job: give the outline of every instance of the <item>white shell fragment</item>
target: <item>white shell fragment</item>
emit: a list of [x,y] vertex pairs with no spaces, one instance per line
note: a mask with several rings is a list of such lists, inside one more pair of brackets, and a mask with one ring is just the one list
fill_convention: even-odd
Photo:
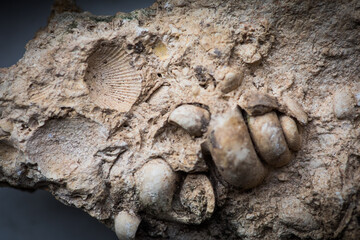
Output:
[[230,71],[225,75],[224,79],[220,82],[218,86],[221,92],[226,94],[238,88],[241,84],[243,80],[244,76],[243,72],[241,69],[237,71]]
[[288,164],[291,159],[291,153],[288,147],[278,118],[275,112],[271,112],[264,115],[254,117],[250,116],[248,120],[248,124],[252,139],[262,159],[263,159],[269,164],[276,167],[280,167]]
[[219,171],[225,180],[234,186],[246,189],[254,187],[260,184],[263,180],[267,172],[266,169],[260,161],[254,149],[247,127],[239,110],[236,108],[219,117],[211,123],[211,127],[208,141],[211,154],[216,165]]
[[130,240],[135,239],[135,236],[139,225],[141,221],[139,217],[132,213],[130,213],[126,211],[122,211],[117,214],[117,215],[114,220],[114,224],[115,232],[119,240]]
[[186,104],[178,107],[170,114],[168,121],[173,124],[179,126],[185,130],[191,135],[197,137],[202,136],[204,132],[206,132],[210,119],[210,113],[205,109],[194,105]]
[[285,115],[284,115],[279,118],[284,135],[286,139],[286,141],[290,149],[294,151],[299,151],[301,147],[301,137],[298,130],[296,123],[292,118]]
[[239,102],[239,106],[245,110],[249,115],[253,116],[262,115],[273,110],[274,109],[278,108],[278,104],[274,98],[267,94],[255,91],[248,91],[241,95]]
[[201,223],[202,221],[211,217],[213,213],[215,206],[215,197],[213,188],[209,180],[206,175],[200,174],[188,174],[182,186],[180,193],[180,200],[182,205],[189,213],[191,219],[190,221],[194,223]]
[[333,100],[333,108],[335,116],[339,119],[343,119],[351,117],[352,114],[353,116],[354,111],[355,101],[353,97],[352,93],[349,87],[345,87],[335,92]]
[[171,208],[172,201],[174,193],[176,187],[177,175],[170,167],[166,162],[160,159],[156,159],[148,162],[136,173],[136,185],[138,189],[140,202],[141,202],[142,208],[146,209],[150,213],[155,214],[168,212]]
[[97,48],[88,59],[88,67],[85,76],[85,80],[88,84],[91,100],[101,108],[112,109],[122,112],[127,112],[137,100],[141,91],[141,77],[139,72],[135,68],[130,65],[130,56],[119,46],[109,44],[107,45],[102,45]]

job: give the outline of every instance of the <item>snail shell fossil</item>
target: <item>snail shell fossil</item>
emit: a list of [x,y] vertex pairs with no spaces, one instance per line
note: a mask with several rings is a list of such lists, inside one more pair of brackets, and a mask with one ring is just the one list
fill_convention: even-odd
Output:
[[114,224],[115,232],[119,240],[130,240],[135,239],[135,236],[139,225],[141,221],[139,217],[134,214],[130,213],[126,211],[120,211],[116,216],[114,220]]
[[294,151],[299,151],[301,147],[301,137],[298,130],[296,122],[290,117],[285,115],[284,115],[279,118],[281,120],[280,121],[286,141],[290,149]]
[[288,147],[281,127],[280,122],[275,112],[271,112],[261,116],[250,116],[248,119],[248,124],[251,135],[257,150],[261,158],[271,165],[276,167],[280,167],[286,165],[291,159],[291,153]]
[[177,107],[170,115],[168,121],[172,124],[179,126],[185,130],[191,135],[197,137],[201,137],[206,130],[210,120],[210,113],[205,109],[194,105],[187,104]]
[[130,56],[119,46],[109,44],[107,45],[100,45],[90,56],[87,61],[88,65],[85,76],[85,80],[88,84],[91,100],[101,108],[112,109],[122,112],[127,112],[137,100],[141,91],[141,77],[139,72],[130,65]]
[[232,185],[246,189],[254,187],[261,183],[266,175],[267,171],[266,169],[259,159],[252,144],[248,129],[238,108],[229,111],[222,116],[211,122],[210,132],[208,138],[209,144],[209,148],[215,164],[223,178]]
[[146,163],[142,168],[137,171],[136,176],[136,185],[139,192],[139,198],[142,208],[146,209],[150,213],[154,214],[165,213],[170,211],[173,197],[175,190],[178,176],[170,167],[166,162],[160,159],[155,159]]

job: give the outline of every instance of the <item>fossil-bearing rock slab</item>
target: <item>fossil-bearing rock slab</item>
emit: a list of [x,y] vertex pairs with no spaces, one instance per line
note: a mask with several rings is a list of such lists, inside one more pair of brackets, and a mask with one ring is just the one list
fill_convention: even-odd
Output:
[[359,105],[360,47],[360,3],[356,0],[341,2],[317,1],[277,1],[159,0],[149,8],[108,16],[97,16],[81,11],[70,0],[56,1],[48,23],[26,46],[26,53],[14,66],[0,69],[0,185],[26,189],[46,189],[62,202],[82,209],[115,231],[120,239],[150,239],[331,239],[358,239],[360,207],[360,110]]

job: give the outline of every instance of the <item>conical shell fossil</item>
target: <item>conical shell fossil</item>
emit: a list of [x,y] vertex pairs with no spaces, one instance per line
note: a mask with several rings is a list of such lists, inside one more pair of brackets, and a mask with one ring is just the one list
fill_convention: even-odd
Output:
[[260,155],[267,163],[273,166],[278,167],[286,165],[291,159],[291,153],[286,143],[284,135],[278,118],[276,112],[271,112],[264,115],[254,117],[250,116],[248,120],[249,129],[251,134],[251,136]]
[[90,97],[95,104],[102,108],[110,109],[114,109],[121,112],[127,112],[137,100],[141,90],[141,77],[138,71],[130,65],[130,57],[120,46],[108,45],[101,45],[96,49],[88,59],[88,67],[85,76],[85,80],[89,87]]
[[245,189],[254,187],[261,183],[265,176],[267,171],[257,156],[253,146],[251,140],[247,127],[239,110],[236,108],[223,115],[211,123],[209,138],[210,152],[219,171],[225,180],[236,187],[246,188]]

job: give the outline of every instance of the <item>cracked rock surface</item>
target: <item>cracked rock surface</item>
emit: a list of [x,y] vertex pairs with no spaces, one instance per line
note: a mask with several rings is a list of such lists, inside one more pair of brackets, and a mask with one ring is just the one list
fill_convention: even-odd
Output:
[[[149,8],[108,16],[97,16],[81,11],[69,1],[56,1],[46,28],[39,30],[26,47],[26,54],[14,66],[0,69],[0,185],[23,189],[46,189],[65,204],[80,208],[116,232],[121,239],[182,239],[358,239],[360,232],[360,4],[357,0],[340,2],[318,1],[275,1],[159,0]],[[269,115],[274,123],[266,120],[252,126],[254,119],[264,119]],[[261,174],[251,168],[245,172],[247,162],[260,169]],[[286,161],[277,162],[286,149]],[[250,178],[244,186],[238,182]],[[280,136],[282,147],[275,144]]]

